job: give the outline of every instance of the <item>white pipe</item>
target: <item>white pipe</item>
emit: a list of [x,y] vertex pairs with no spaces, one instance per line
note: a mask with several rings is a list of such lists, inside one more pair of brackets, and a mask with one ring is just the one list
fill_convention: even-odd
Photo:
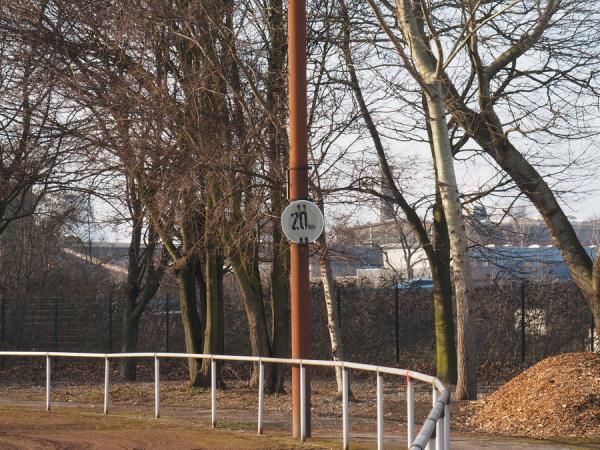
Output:
[[407,442],[409,449],[413,442],[415,428],[414,425],[414,384],[411,378],[408,376],[406,377],[407,387],[406,397],[407,399]]
[[444,410],[444,438],[445,450],[450,450],[450,408],[449,404],[446,404]]
[[[444,441],[444,426],[443,417],[439,417],[436,423],[436,432],[435,430],[436,438],[436,447],[435,445],[436,450],[444,450],[445,446]],[[434,406],[437,401],[439,397],[437,390],[434,385],[433,392]]]
[[[436,441],[436,437],[435,435],[437,431],[437,427],[434,427],[434,432],[427,444],[426,449],[429,450],[437,449]],[[437,391],[435,387],[436,386],[432,386],[432,403],[433,407],[436,403],[437,399]],[[437,426],[437,421],[436,424]]]
[[51,407],[50,401],[51,391],[51,363],[50,356],[47,355],[46,358],[46,410],[50,411]]
[[378,450],[384,450],[384,408],[383,401],[384,403],[383,394],[383,375],[378,372],[377,375],[377,446]]
[[304,365],[300,363],[300,439],[303,443],[306,439],[306,369]]
[[110,369],[110,365],[108,357],[106,358],[105,359],[105,369],[104,392],[104,401],[103,414],[108,414],[109,392],[109,381]]
[[155,418],[160,418],[160,370],[159,359],[156,355],[154,359],[155,361]]
[[258,402],[258,434],[262,434],[263,430],[263,426],[262,425],[263,421],[264,401],[264,365],[261,360],[259,363],[259,369]]
[[216,428],[216,400],[217,402],[216,395],[216,361],[211,358],[211,420],[212,428]]
[[348,376],[348,370],[345,366],[342,369],[342,387],[343,385],[342,398],[343,402],[342,407],[343,447],[344,450],[349,449],[349,426],[348,419],[349,401],[348,397],[349,393]]

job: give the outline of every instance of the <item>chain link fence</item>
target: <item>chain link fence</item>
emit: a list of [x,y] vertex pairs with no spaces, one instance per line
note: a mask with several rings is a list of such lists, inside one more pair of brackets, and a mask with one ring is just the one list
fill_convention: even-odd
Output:
[[[573,283],[530,281],[517,281],[477,287],[475,293],[479,362],[503,365],[530,364],[551,355],[565,352],[594,350],[593,323],[589,309]],[[359,362],[433,370],[435,358],[434,311],[431,290],[421,289],[375,288],[348,283],[340,286],[338,296],[342,335],[347,359]],[[97,352],[113,352],[121,350],[123,321],[123,299],[115,296],[79,297],[49,297],[5,298],[0,299],[0,345],[3,350]],[[178,299],[172,294],[165,294],[152,299],[143,315],[140,324],[139,351],[159,351],[184,352],[185,348]],[[225,353],[249,355],[248,329],[243,305],[235,283],[228,283],[225,292]],[[312,354],[314,358],[331,359],[322,287],[314,283],[311,287],[311,326]],[[268,319],[269,305],[265,304]]]

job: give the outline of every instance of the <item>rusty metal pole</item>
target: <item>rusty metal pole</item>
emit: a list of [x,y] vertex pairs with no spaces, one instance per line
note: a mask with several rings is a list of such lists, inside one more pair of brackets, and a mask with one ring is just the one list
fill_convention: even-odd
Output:
[[[289,0],[288,11],[288,48],[289,128],[290,144],[289,167],[289,201],[308,199],[308,172],[306,66],[306,8],[305,0]],[[309,254],[308,244],[291,243],[290,287],[291,291],[291,336],[292,358],[310,358],[309,303]],[[300,367],[292,367],[292,411],[293,437],[301,438]],[[307,375],[305,387],[306,391],[305,422],[306,437],[311,436],[310,405],[310,378],[307,370]]]

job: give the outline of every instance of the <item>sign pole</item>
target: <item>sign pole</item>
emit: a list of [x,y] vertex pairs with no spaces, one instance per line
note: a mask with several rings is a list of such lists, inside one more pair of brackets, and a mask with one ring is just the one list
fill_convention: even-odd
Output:
[[[289,196],[291,201],[308,199],[308,162],[307,139],[306,46],[306,11],[305,0],[289,0],[288,11],[288,54],[289,124],[290,147],[289,164]],[[291,242],[290,247],[291,333],[291,348],[292,358],[310,358],[309,303],[309,252],[308,243]],[[301,408],[300,367],[292,366],[292,411],[293,437],[303,438],[301,427],[301,410],[305,413],[304,421],[306,437],[311,436],[310,405],[310,378],[307,372],[305,388],[305,407]]]

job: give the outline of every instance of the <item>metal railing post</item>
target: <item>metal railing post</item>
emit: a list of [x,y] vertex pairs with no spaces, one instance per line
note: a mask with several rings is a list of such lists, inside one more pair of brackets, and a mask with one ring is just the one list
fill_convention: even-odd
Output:
[[348,370],[346,367],[342,367],[342,387],[343,385],[342,398],[343,402],[342,409],[343,433],[343,449],[346,450],[349,448],[349,431],[348,414],[349,410],[348,399],[349,392],[348,379]]
[[446,450],[450,450],[450,408],[449,404],[446,404],[444,410],[444,449]]
[[383,376],[378,370],[377,375],[377,446],[378,450],[383,450],[384,446],[384,416],[383,393]]
[[306,439],[306,369],[304,365],[300,362],[300,439],[303,443]]
[[51,381],[51,363],[50,356],[47,355],[46,358],[46,410],[50,411],[51,407],[50,400],[51,393],[51,389],[50,385]]
[[[437,421],[436,423],[436,427],[434,427],[432,436],[427,444],[426,449],[429,450],[438,450],[437,445]],[[432,385],[432,404],[434,407],[437,401],[437,391],[434,385]]]
[[154,359],[155,361],[155,418],[160,418],[160,370],[159,359],[156,355]]
[[211,357],[211,422],[212,428],[216,428],[216,401],[217,403],[216,394],[216,361]]
[[106,357],[105,360],[105,369],[104,392],[104,401],[103,414],[108,414],[109,392],[109,383],[110,365],[108,357]]
[[411,446],[414,438],[414,386],[413,382],[407,374],[406,378],[407,388],[406,394],[407,402],[407,442],[409,448]]
[[257,429],[258,434],[262,434],[263,430],[262,424],[263,422],[264,400],[264,365],[262,361],[259,361],[259,373],[258,396],[258,431]]
[[[445,445],[444,444],[444,420],[443,416],[439,417],[436,423],[435,434],[436,432],[436,443],[435,450],[444,450]],[[433,390],[433,399],[434,399],[433,403],[434,407],[437,402],[439,395],[436,387],[434,385]]]

